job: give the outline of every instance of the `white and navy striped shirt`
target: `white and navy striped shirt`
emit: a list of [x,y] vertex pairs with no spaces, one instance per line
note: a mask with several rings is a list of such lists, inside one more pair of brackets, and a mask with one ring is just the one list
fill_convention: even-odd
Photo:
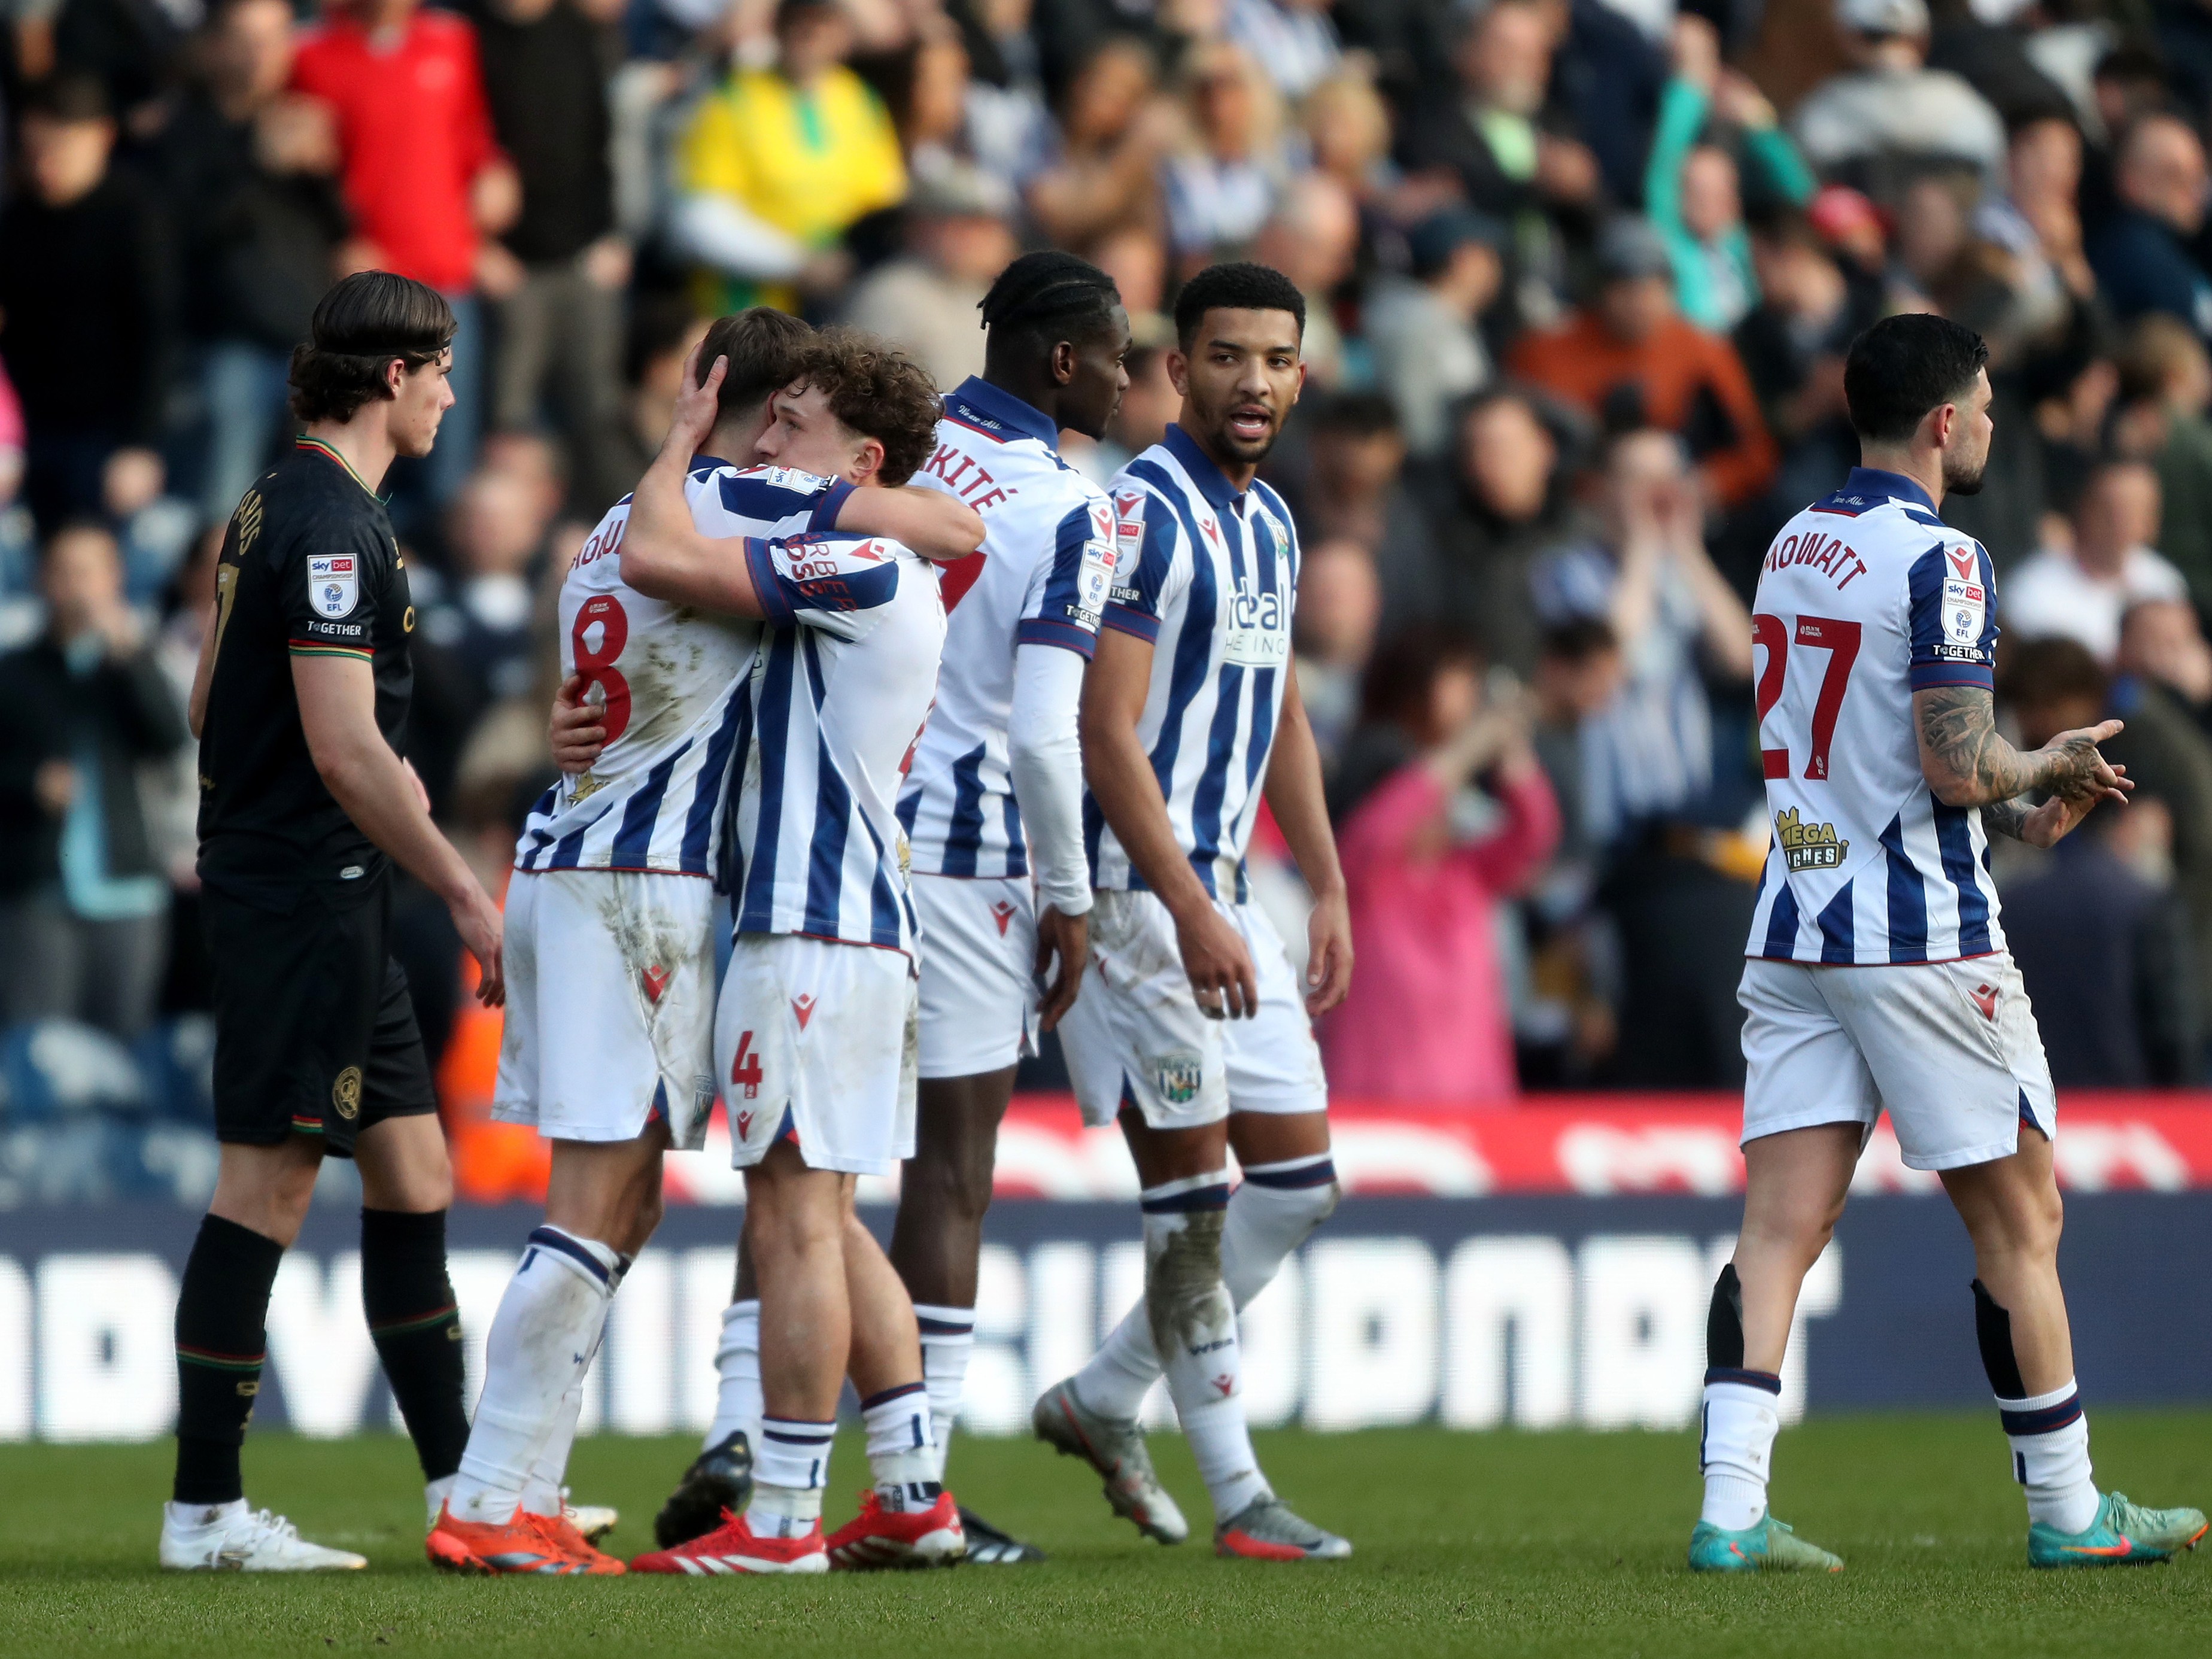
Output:
[[1978,543],[1942,523],[1921,486],[1900,475],[1856,467],[1842,489],[1790,520],[1766,554],[1753,606],[1759,742],[1774,837],[1762,875],[1747,954],[1777,960],[1836,964],[1922,963],[1989,954],[2005,946],[1979,810],[1948,806],[1935,798],[1922,774],[1911,703],[1915,691],[1943,685],[1990,686],[1996,629],[1991,560]]
[[982,551],[943,569],[941,585],[949,619],[937,696],[899,804],[916,872],[956,877],[1019,878],[1030,872],[1024,829],[1012,786],[1007,735],[1017,649],[1026,643],[1062,647],[1089,659],[1112,579],[1115,554],[1114,513],[1105,492],[1066,465],[1057,452],[1058,431],[1049,417],[1003,390],[972,378],[946,397],[935,453],[913,481],[943,490],[977,510],[986,526]]
[[[1114,586],[1102,623],[1152,641],[1156,648],[1138,736],[1150,756],[1176,838],[1208,892],[1222,901],[1249,896],[1243,861],[1260,803],[1287,675],[1299,553],[1290,513],[1279,495],[1261,482],[1239,493],[1180,427],[1170,424],[1164,441],[1137,457],[1112,482],[1119,542]],[[1146,885],[1087,792],[1084,825],[1093,884],[1100,890],[1139,890]]]
[[[647,598],[621,581],[619,554],[631,503],[628,496],[611,509],[578,552],[564,580],[559,602],[562,674],[584,673],[587,699],[603,702],[607,744],[587,772],[550,787],[532,807],[518,843],[514,863],[521,870],[607,869],[712,876],[717,869],[724,793],[735,728],[735,696],[760,630],[755,623]],[[784,468],[739,468],[701,457],[688,472],[686,494],[696,526],[707,536],[777,538],[831,526],[852,485]]]
[[730,887],[736,933],[799,934],[913,953],[917,927],[906,881],[904,839],[894,811],[899,787],[933,698],[946,625],[936,570],[896,541],[847,535],[746,542],[745,556],[768,622],[735,707],[737,769],[732,790]]

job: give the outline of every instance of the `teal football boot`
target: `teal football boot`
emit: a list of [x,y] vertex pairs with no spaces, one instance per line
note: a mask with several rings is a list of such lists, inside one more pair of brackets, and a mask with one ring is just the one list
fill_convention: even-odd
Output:
[[1688,1564],[1692,1571],[1705,1572],[1739,1572],[1777,1571],[1841,1572],[1844,1565],[1840,1558],[1796,1536],[1792,1528],[1769,1515],[1746,1529],[1725,1530],[1700,1519],[1694,1528],[1688,1552]]
[[2118,1492],[2103,1494],[2092,1525],[2081,1533],[2068,1534],[2041,1521],[2032,1523],[2028,1536],[2028,1558],[2033,1568],[2057,1568],[2149,1564],[2170,1560],[2179,1549],[2193,1550],[2208,1529],[2204,1512],[2188,1507],[2159,1510],[2139,1507]]

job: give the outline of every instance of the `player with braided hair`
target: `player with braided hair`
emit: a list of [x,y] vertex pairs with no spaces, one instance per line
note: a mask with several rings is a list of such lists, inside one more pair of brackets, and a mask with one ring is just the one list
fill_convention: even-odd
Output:
[[[945,394],[933,452],[914,477],[976,510],[986,529],[981,554],[945,568],[941,591],[950,617],[934,705],[896,808],[911,846],[911,896],[921,925],[918,1111],[915,1154],[907,1160],[890,1255],[915,1306],[939,1465],[959,1404],[972,1338],[982,1218],[991,1199],[995,1142],[1021,1055],[1072,1004],[1085,963],[1091,889],[1081,829],[1082,769],[1076,733],[1080,685],[1112,584],[1116,547],[1110,501],[1057,453],[1060,431],[1102,435],[1127,384],[1128,325],[1112,278],[1073,255],[1041,251],[1013,261],[980,305],[988,335],[985,373]],[[733,1496],[718,1449],[741,1433],[756,1444],[762,1413],[759,1296],[741,1259],[736,1299],[724,1316],[719,1412],[702,1452],[655,1523],[664,1547],[708,1531]],[[1042,1553],[962,1510],[969,1561],[996,1565],[1042,1559]]]

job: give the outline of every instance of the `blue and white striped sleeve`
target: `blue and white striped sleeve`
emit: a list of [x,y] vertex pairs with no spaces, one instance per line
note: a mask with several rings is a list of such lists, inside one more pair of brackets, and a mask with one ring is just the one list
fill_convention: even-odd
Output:
[[[728,517],[748,521],[756,528],[793,523],[810,532],[834,531],[839,510],[855,487],[840,479],[828,478],[790,468],[756,467],[721,472],[716,478],[720,509]],[[733,528],[730,533],[744,533]]]
[[1113,513],[1103,496],[1079,499],[1056,524],[1050,560],[1040,561],[1031,580],[1017,632],[1018,643],[1057,645],[1088,659],[1094,653],[1097,632],[1111,589],[1116,548]]
[[1180,541],[1175,509],[1139,485],[1115,491],[1116,554],[1109,598],[1102,616],[1102,626],[1128,633],[1152,643],[1157,641],[1166,605],[1189,578],[1178,556]]
[[1913,562],[1908,578],[1908,612],[1911,644],[1909,681],[1912,691],[1951,684],[1992,688],[1995,646],[1998,634],[1991,561],[1978,543],[1963,539],[1936,544]]
[[897,592],[902,570],[895,547],[874,538],[807,535],[777,541],[748,538],[744,544],[747,567],[767,621],[778,626],[807,625],[854,641],[872,632]]

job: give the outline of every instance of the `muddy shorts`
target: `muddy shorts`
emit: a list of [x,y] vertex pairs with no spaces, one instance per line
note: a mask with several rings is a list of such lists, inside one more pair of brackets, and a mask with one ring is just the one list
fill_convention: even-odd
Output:
[[533,1126],[547,1139],[609,1143],[635,1139],[655,1115],[665,1119],[673,1146],[691,1151],[701,1146],[714,1093],[713,1036],[715,994],[713,884],[692,875],[597,870],[514,872],[505,901],[504,958],[507,994],[493,1117]]

